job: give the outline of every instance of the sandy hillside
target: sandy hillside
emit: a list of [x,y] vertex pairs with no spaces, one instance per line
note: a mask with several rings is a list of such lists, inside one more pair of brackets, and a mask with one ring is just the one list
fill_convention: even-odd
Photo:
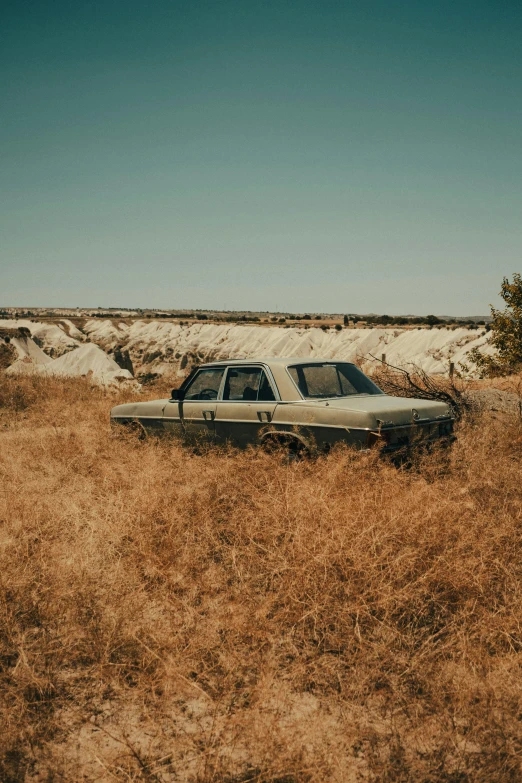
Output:
[[397,328],[325,330],[318,328],[286,328],[217,324],[195,324],[181,326],[177,323],[153,321],[136,321],[129,325],[123,322],[93,319],[86,322],[84,332],[95,342],[107,350],[119,347],[128,351],[135,366],[146,366],[150,370],[161,373],[175,365],[182,369],[194,359],[207,360],[244,357],[249,358],[284,356],[335,358],[351,361],[386,354],[387,362],[400,366],[414,362],[431,374],[447,373],[450,360],[457,363],[465,360],[467,352],[474,347],[489,349],[488,342],[489,336],[483,330],[457,329],[401,329]]
[[489,353],[489,334],[482,330],[437,328],[431,329],[369,328],[336,330],[316,328],[237,325],[231,324],[188,324],[151,320],[124,321],[95,319],[87,320],[81,329],[65,319],[55,323],[43,323],[26,320],[3,320],[2,325],[9,330],[24,328],[31,334],[15,343],[19,357],[9,372],[42,372],[67,376],[90,375],[97,382],[105,385],[130,379],[133,374],[185,372],[196,363],[227,358],[256,358],[286,356],[321,358],[361,362],[371,369],[372,356],[378,359],[384,354],[388,363],[401,367],[414,364],[430,374],[447,374],[451,360],[458,368],[472,348],[478,347]]
[[0,322],[0,326],[7,329],[16,329],[23,328],[29,331],[32,339],[52,358],[58,357],[67,352],[79,346],[85,337],[70,321],[64,320],[58,323],[49,323],[37,322],[26,319],[5,319]]
[[77,347],[53,359],[38,346],[31,337],[21,333],[19,336],[10,338],[9,344],[14,350],[15,360],[6,370],[7,375],[18,375],[23,374],[71,377],[87,377],[99,385],[108,386],[125,382],[133,381],[133,375],[127,370],[122,368],[98,346],[92,343],[84,344],[76,343]]

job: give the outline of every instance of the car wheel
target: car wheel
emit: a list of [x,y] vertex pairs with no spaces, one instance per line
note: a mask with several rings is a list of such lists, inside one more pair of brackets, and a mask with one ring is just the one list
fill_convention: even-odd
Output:
[[309,451],[305,444],[297,438],[285,436],[275,436],[267,436],[264,440],[262,445],[265,450],[271,453],[278,453],[282,455],[285,461],[290,462],[298,461],[309,455]]
[[135,439],[140,441],[144,440],[147,436],[147,432],[142,423],[136,420],[125,423],[122,428],[122,429],[125,436],[131,439]]

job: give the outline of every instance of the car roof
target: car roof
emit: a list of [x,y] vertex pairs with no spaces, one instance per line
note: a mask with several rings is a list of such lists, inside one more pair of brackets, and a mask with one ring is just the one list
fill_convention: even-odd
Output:
[[211,366],[216,366],[236,364],[241,365],[241,364],[248,365],[261,363],[270,366],[285,366],[297,363],[304,363],[309,364],[316,363],[321,364],[327,362],[329,363],[337,361],[341,361],[344,363],[351,363],[344,360],[310,357],[265,357],[261,358],[249,358],[221,360],[207,363],[200,365],[200,367]]

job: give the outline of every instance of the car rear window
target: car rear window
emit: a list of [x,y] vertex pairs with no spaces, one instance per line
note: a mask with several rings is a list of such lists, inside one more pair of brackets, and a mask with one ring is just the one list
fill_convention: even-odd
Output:
[[329,363],[304,363],[288,367],[288,371],[303,397],[316,399],[338,397],[344,397],[353,395],[366,394],[374,395],[383,393],[366,375],[353,364],[347,363],[327,362]]

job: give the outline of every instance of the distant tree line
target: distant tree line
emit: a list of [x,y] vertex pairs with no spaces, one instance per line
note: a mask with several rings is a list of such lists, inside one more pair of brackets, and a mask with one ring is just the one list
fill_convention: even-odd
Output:
[[434,315],[418,316],[410,316],[368,315],[353,315],[344,315],[344,325],[347,326],[350,322],[380,325],[384,326],[395,325],[399,326],[418,325],[432,326],[463,325],[467,326],[478,325],[486,325],[485,320],[481,320],[452,318],[440,318]]

